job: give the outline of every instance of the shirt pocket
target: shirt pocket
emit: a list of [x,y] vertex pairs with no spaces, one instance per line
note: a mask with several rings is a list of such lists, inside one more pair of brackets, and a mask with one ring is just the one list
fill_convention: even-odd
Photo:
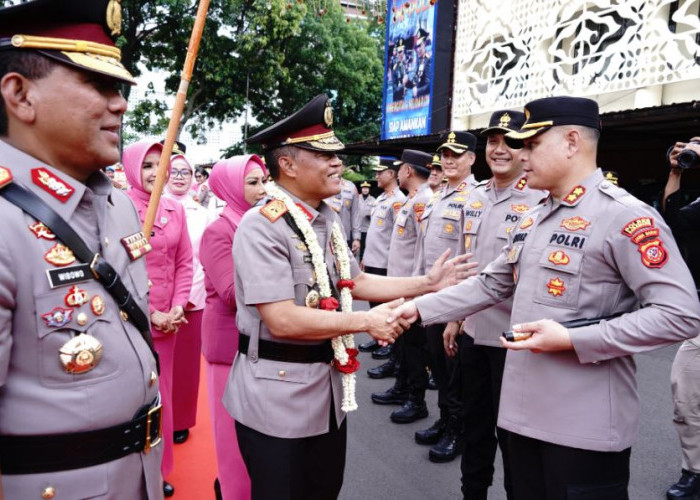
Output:
[[536,288],[535,302],[552,306],[570,309],[578,309],[578,301],[582,277],[581,272],[584,253],[555,246],[548,246],[540,258],[539,263],[540,268],[537,277],[538,282]]
[[258,379],[268,380],[278,382],[282,384],[308,384],[310,377],[310,364],[306,363],[296,363],[268,360],[261,360],[261,362],[252,364],[253,375]]
[[457,240],[459,237],[459,226],[458,222],[450,219],[446,219],[438,219],[440,226],[440,231],[438,235],[439,237],[451,240]]
[[[121,370],[120,359],[124,349],[124,333],[119,316],[115,311],[116,305],[101,285],[95,281],[76,285],[78,293],[86,293],[85,304],[72,306],[67,304],[67,295],[76,292],[73,286],[61,287],[36,297],[37,317],[37,334],[39,366],[42,383],[46,386],[67,387],[94,384],[118,376]],[[83,333],[91,336],[101,344],[101,358],[91,370],[76,374],[66,372],[61,362],[59,354],[65,344],[75,337]],[[102,299],[101,308],[91,303],[96,296]]]

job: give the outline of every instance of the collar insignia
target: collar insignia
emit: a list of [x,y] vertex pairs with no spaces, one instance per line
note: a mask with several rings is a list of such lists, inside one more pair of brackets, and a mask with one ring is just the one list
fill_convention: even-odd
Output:
[[31,176],[34,183],[48,193],[60,201],[64,203],[71,197],[75,190],[74,188],[61,179],[44,168],[36,168],[31,170]]
[[527,185],[527,178],[525,177],[521,177],[518,181],[515,186],[515,190],[516,189],[520,191],[524,190]]
[[586,190],[584,186],[579,185],[573,188],[561,201],[569,205],[573,205],[585,194]]
[[46,226],[40,222],[36,222],[35,224],[28,226],[29,228],[36,237],[36,238],[40,239],[42,238],[48,240],[52,240],[56,239],[55,234]]

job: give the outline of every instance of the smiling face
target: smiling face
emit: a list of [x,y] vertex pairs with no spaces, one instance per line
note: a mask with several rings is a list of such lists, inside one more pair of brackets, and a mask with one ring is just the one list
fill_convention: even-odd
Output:
[[512,149],[506,143],[504,133],[492,133],[488,135],[485,151],[486,161],[497,181],[501,181],[508,182],[514,179],[522,173],[522,163],[520,159],[522,149]]
[[341,183],[342,163],[334,152],[326,152],[316,151],[295,147],[294,155],[284,155],[279,157],[278,162],[281,174],[279,181],[281,185],[312,206],[317,206],[324,199],[338,194],[341,190]]
[[154,183],[156,178],[156,174],[161,152],[159,149],[150,149],[144,159],[141,169],[141,178],[143,190],[148,193],[152,192]]
[[176,195],[185,195],[189,190],[193,181],[193,168],[182,158],[176,158],[171,161],[170,172],[170,177],[168,183],[169,190]]
[[457,184],[471,174],[471,167],[475,160],[475,155],[468,151],[461,154],[458,154],[448,148],[444,148],[440,153],[441,157],[442,170],[445,178],[447,178],[450,185]]
[[434,190],[438,188],[442,182],[444,175],[442,169],[437,167],[432,167],[430,175],[428,179],[428,183],[431,189]]
[[28,92],[35,110],[33,129],[41,150],[32,154],[76,178],[83,180],[95,171],[119,161],[120,155],[119,149],[121,118],[126,110],[126,101],[121,95],[118,80],[92,72],[76,70],[61,64],[55,64],[53,68],[45,77],[29,81]]

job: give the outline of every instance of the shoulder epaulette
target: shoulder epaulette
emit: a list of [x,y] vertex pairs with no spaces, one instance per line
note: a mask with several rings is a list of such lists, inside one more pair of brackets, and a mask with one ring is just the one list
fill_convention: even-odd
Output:
[[11,171],[7,168],[3,167],[0,166],[0,189],[13,182],[13,179]]
[[275,199],[273,199],[262,207],[260,209],[260,213],[271,222],[273,223],[285,214],[288,210],[283,201]]

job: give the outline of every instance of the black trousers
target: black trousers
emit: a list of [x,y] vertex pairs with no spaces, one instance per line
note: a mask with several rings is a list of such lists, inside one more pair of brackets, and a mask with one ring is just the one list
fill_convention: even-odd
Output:
[[[382,276],[386,276],[387,274],[387,269],[385,268],[378,268],[367,266],[365,266],[364,271],[370,274],[373,274]],[[374,307],[381,304],[381,303],[377,302],[373,302],[369,301],[370,307]]]
[[462,378],[462,402],[465,425],[465,448],[461,458],[462,490],[465,499],[474,500],[486,500],[488,487],[492,484],[496,449],[500,445],[504,468],[504,486],[509,500],[513,499],[512,487],[510,483],[510,474],[507,432],[496,427],[505,359],[507,354],[506,349],[475,344],[473,338],[468,335],[461,335],[458,354],[460,362],[460,374]]
[[360,245],[360,250],[358,258],[357,257],[358,262],[361,262],[364,254],[364,251],[366,243],[367,232],[361,232]]
[[552,444],[513,433],[508,433],[510,451],[512,484],[516,500],[628,500],[630,448],[617,452],[604,452],[585,450]]
[[[446,324],[434,324],[426,327],[426,342],[429,354],[430,368],[438,389],[438,401],[441,417],[445,418],[451,415],[462,417],[461,390],[461,378],[459,374],[459,364],[457,358],[448,358],[444,350],[443,335]],[[458,336],[458,341],[463,337]]]
[[429,354],[427,349],[425,328],[415,321],[411,326],[397,341],[401,346],[399,360],[399,373],[398,377],[404,381],[412,397],[420,399],[424,399],[424,394],[427,387],[428,379],[426,368],[429,364]]
[[293,439],[277,438],[260,433],[236,421],[235,423],[239,447],[251,481],[251,500],[332,500],[338,497],[343,481],[346,454],[347,432],[346,419],[338,429],[332,408],[330,431],[323,435]]

